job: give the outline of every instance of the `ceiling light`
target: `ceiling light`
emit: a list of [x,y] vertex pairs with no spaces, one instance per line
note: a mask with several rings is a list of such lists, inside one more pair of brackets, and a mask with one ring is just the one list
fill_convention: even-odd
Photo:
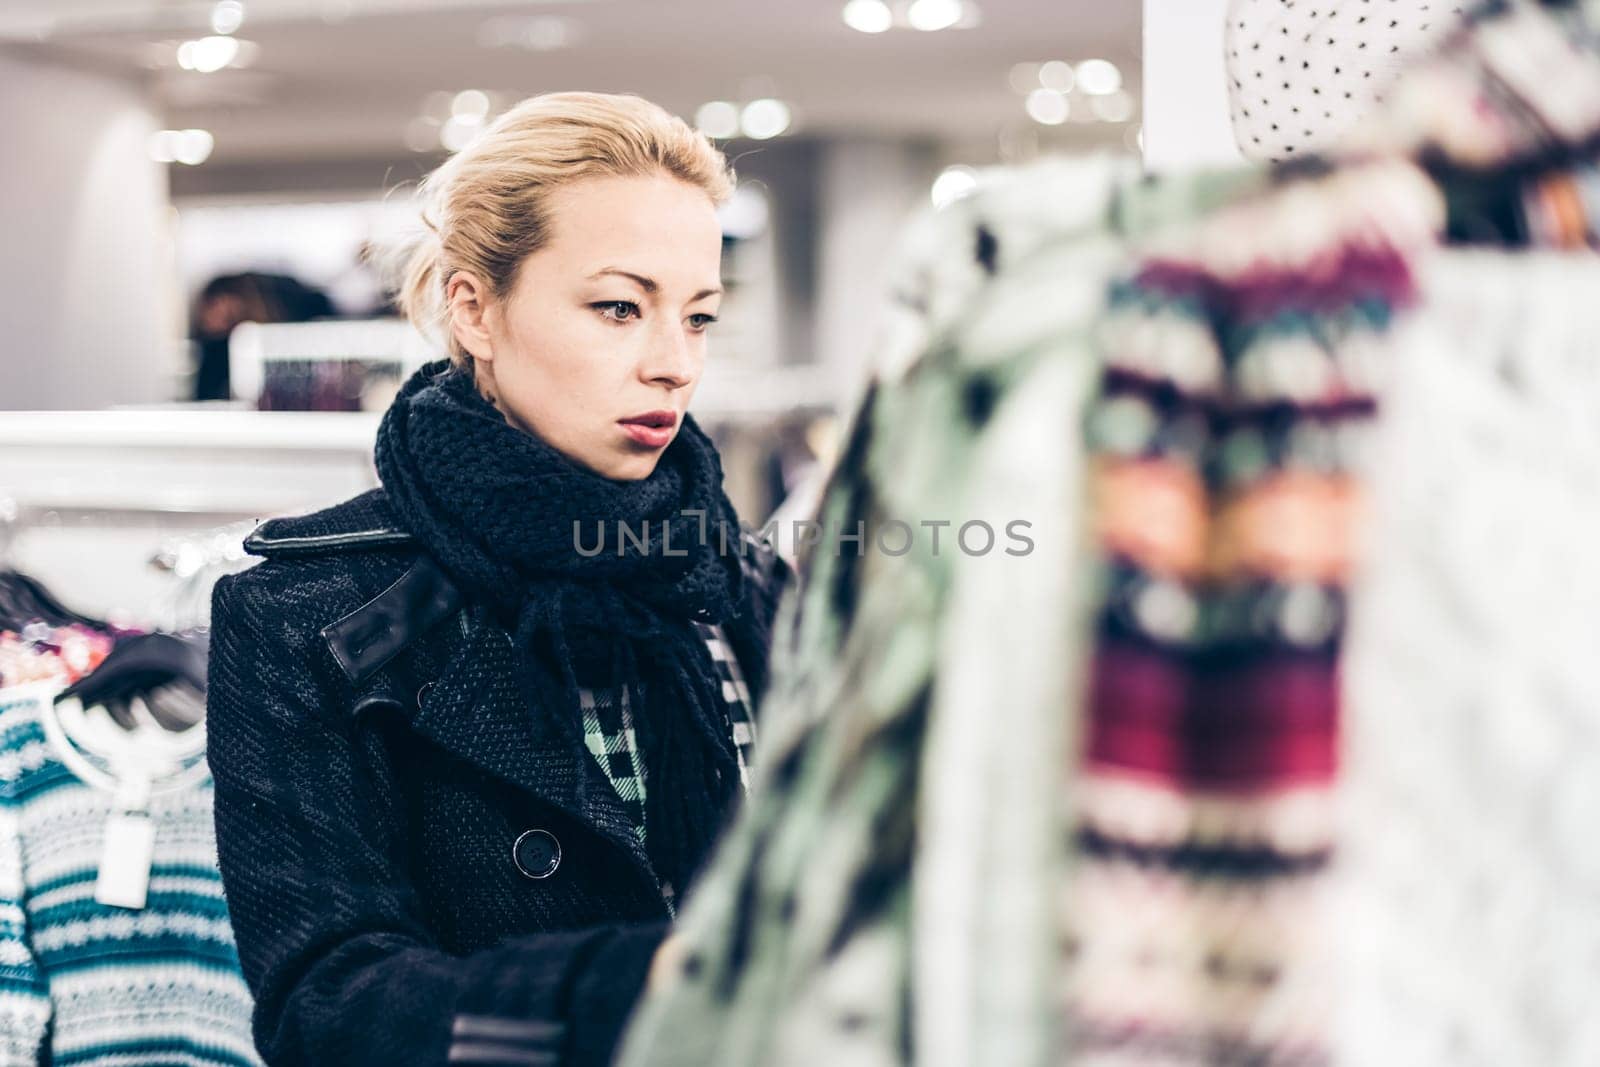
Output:
[[696,128],[708,136],[718,139],[727,139],[737,135],[740,127],[740,110],[735,104],[725,101],[711,101],[699,108],[695,117]]
[[942,209],[975,191],[979,183],[977,172],[972,167],[957,165],[945,169],[934,182],[931,191],[932,203],[936,209]]
[[1115,92],[1100,96],[1093,97],[1091,103],[1094,114],[1103,121],[1117,123],[1128,121],[1133,116],[1134,106],[1132,97],[1126,92],[1120,89]]
[[850,0],[843,8],[842,17],[846,25],[862,33],[877,34],[889,30],[893,24],[893,14],[886,0]]
[[1074,86],[1074,73],[1072,67],[1064,61],[1054,60],[1042,64],[1038,69],[1037,79],[1040,86],[1060,92],[1069,92]]
[[753,100],[745,106],[741,115],[741,127],[746,136],[759,141],[778,137],[790,127],[792,117],[789,107],[780,100],[769,98]]
[[1120,70],[1111,62],[1100,59],[1088,59],[1079,64],[1076,71],[1076,84],[1083,92],[1093,95],[1104,95],[1116,92],[1122,85],[1122,76]]
[[517,16],[503,16],[486,20],[480,27],[477,36],[478,43],[485,47],[511,47],[538,52],[553,51],[573,45],[580,37],[580,28],[573,19],[554,16],[527,17]]
[[1029,93],[1025,105],[1028,115],[1037,122],[1047,125],[1060,125],[1068,119],[1070,109],[1068,99],[1065,95],[1050,89],[1038,88]]
[[227,36],[211,36],[184,42],[178,48],[177,55],[179,67],[203,73],[216,72],[232,64],[240,52],[240,42],[235,38]]
[[481,120],[465,120],[459,116],[454,116],[441,127],[439,134],[439,141],[444,148],[453,152],[461,150],[471,143],[483,130]]
[[1016,63],[1011,69],[1008,75],[1008,83],[1015,92],[1024,96],[1040,85],[1041,64],[1033,62]]
[[218,0],[212,11],[211,24],[214,33],[221,35],[228,35],[237,31],[243,23],[245,11],[244,4],[238,0]]
[[481,90],[469,89],[456,93],[451,104],[451,115],[453,120],[470,125],[481,124],[487,116],[490,109],[490,101],[488,95]]
[[214,147],[214,137],[210,132],[203,129],[186,129],[178,132],[174,148],[174,155],[177,162],[188,165],[199,165],[208,159]]
[[[226,57],[226,46],[212,46],[199,41],[167,40],[149,43],[142,50],[141,65],[154,71],[177,66],[190,71],[202,69],[209,73],[216,69],[214,63]],[[236,38],[218,38],[235,41],[232,59],[224,65],[231,68],[243,68],[252,65],[260,53],[260,46],[252,41]]]
[[971,29],[981,27],[982,23],[982,12],[976,3],[971,0],[963,0],[961,7],[961,15],[954,28],[961,29]]
[[914,29],[930,32],[947,29],[956,25],[963,18],[963,13],[961,0],[915,0],[906,11],[907,20]]
[[186,129],[182,130],[161,130],[151,136],[146,144],[150,157],[157,162],[168,163],[176,162],[188,165],[198,165],[208,159],[214,147],[214,139],[211,133],[202,129]]

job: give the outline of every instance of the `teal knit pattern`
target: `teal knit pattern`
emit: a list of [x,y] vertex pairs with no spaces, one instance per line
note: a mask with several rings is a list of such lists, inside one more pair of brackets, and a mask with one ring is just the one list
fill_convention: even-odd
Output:
[[0,692],[0,1067],[48,1063],[55,1067],[182,1067],[259,1065],[250,1030],[251,998],[241,976],[215,855],[211,782],[151,798],[150,812],[155,828],[155,850],[146,908],[134,910],[102,905],[94,897],[111,796],[80,781],[56,757],[39,723],[39,698]]

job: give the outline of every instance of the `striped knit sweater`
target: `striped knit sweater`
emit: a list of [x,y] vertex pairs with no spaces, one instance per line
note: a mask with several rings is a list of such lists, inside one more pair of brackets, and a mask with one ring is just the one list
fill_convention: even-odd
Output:
[[[1486,4],[1438,61],[1407,77],[1361,139],[1392,154],[1386,163],[1354,158],[1326,177],[1299,177],[1164,239],[1117,294],[1104,331],[1106,374],[1090,417],[1099,540],[1108,572],[1076,803],[1074,872],[1068,892],[1071,1064],[1304,1067],[1332,1063],[1593,1063],[1597,1046],[1585,1039],[1595,954],[1583,955],[1594,900],[1565,913],[1557,885],[1584,899],[1572,871],[1541,880],[1535,860],[1560,795],[1554,768],[1583,750],[1582,729],[1550,744],[1537,815],[1495,763],[1567,709],[1593,709],[1557,680],[1592,642],[1593,612],[1584,605],[1571,656],[1556,653],[1562,604],[1583,605],[1579,551],[1521,551],[1556,560],[1544,587],[1515,559],[1513,530],[1559,524],[1555,507],[1533,504],[1538,480],[1580,470],[1579,435],[1535,404],[1533,351],[1564,348],[1563,327],[1579,332],[1581,282],[1515,314],[1499,349],[1482,335],[1515,284],[1539,292],[1526,257],[1500,261],[1475,298],[1458,266],[1410,335],[1390,328],[1417,295],[1416,269],[1453,209],[1474,209],[1474,185],[1453,205],[1404,158],[1411,153],[1473,169],[1593,143],[1600,128],[1600,71],[1591,24],[1570,37],[1538,4]],[[1585,360],[1544,375],[1578,398]],[[1339,667],[1351,600],[1359,606],[1353,662]],[[1383,396],[1384,450],[1367,441]],[[1463,785],[1456,800],[1429,791],[1453,775]],[[1395,369],[1409,374],[1391,413]]]
[[215,856],[211,782],[151,798],[155,851],[147,906],[139,911],[107,906],[94,900],[98,868],[112,797],[80,781],[55,757],[38,719],[41,698],[34,689],[0,690],[0,1066],[49,1063],[56,1067],[115,1067],[259,1064],[250,1034],[251,998],[241,976]]
[[1163,243],[1115,294],[1102,331],[1106,372],[1088,421],[1097,540],[1105,556],[1105,576],[1080,775],[1073,783],[1076,861],[1067,887],[1070,1063],[1310,1067],[1328,1062],[1334,1003],[1331,900],[1339,739],[1338,665],[1361,488],[1358,472],[1393,313],[1412,299],[1411,257],[1438,224],[1429,187],[1405,164],[1376,164],[1281,188],[1231,207]]

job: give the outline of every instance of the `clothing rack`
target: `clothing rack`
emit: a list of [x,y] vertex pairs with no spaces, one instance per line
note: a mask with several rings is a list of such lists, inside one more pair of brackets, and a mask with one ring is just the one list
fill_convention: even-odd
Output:
[[168,410],[160,411],[40,412],[0,414],[0,496],[10,520],[0,534],[13,565],[46,581],[67,602],[92,615],[149,623],[151,611],[171,596],[173,573],[150,566],[152,555],[185,539],[205,541],[220,527],[324,506],[377,485],[370,454],[378,416]]

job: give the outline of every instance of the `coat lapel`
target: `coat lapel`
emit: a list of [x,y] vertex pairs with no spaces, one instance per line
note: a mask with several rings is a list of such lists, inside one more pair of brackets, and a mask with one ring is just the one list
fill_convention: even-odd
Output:
[[649,870],[649,859],[618,796],[594,759],[547,714],[528,708],[519,689],[516,657],[508,633],[486,622],[476,608],[463,613],[465,633],[459,646],[414,712],[413,728],[453,754],[589,824]]

